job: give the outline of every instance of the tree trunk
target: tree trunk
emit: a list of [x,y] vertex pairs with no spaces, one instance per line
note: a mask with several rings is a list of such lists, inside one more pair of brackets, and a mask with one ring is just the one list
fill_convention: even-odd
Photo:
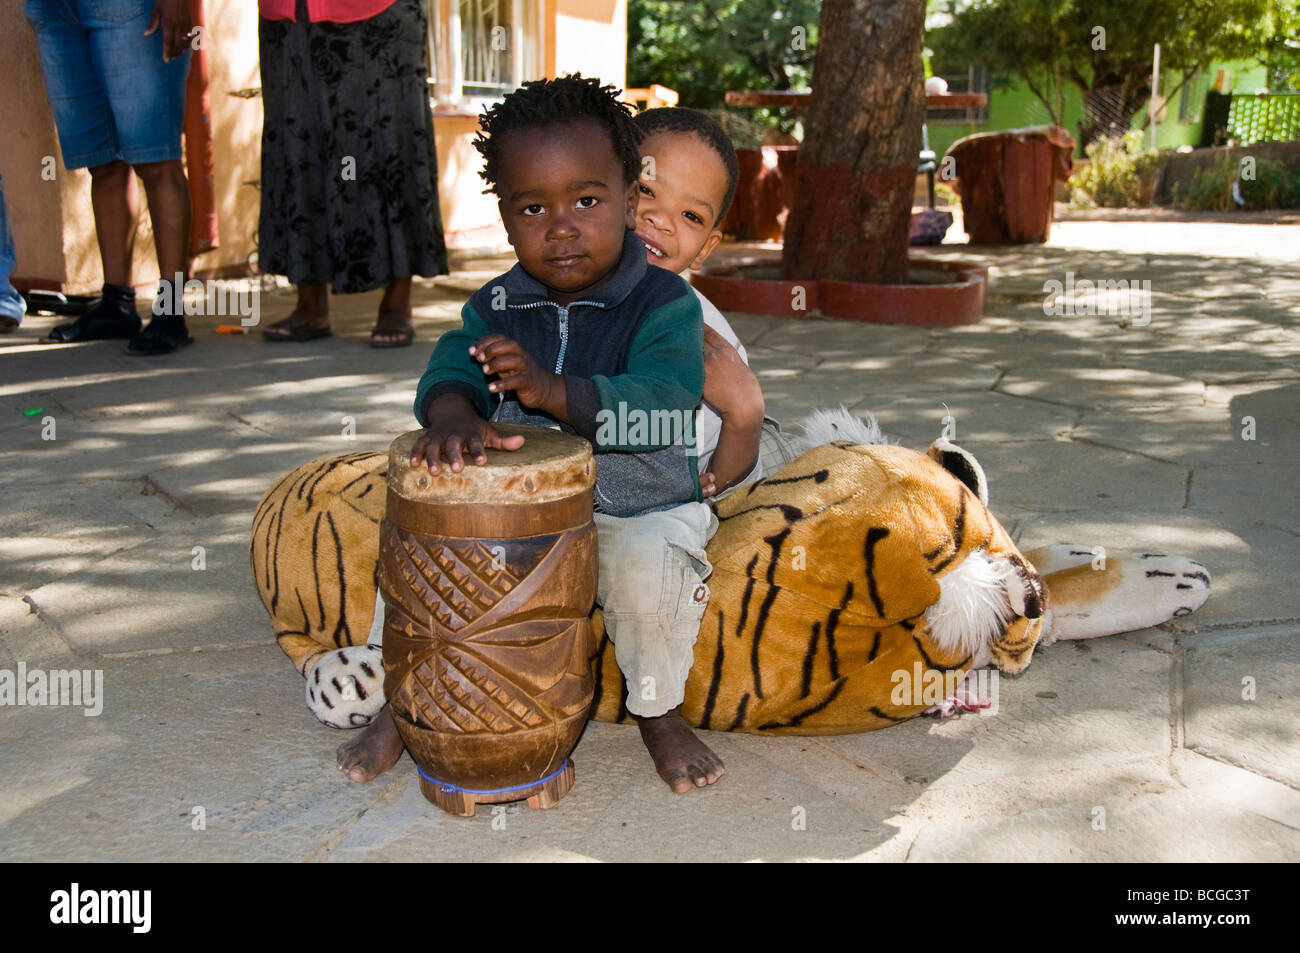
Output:
[[922,53],[925,0],[824,0],[804,140],[798,159],[793,206],[785,230],[783,270],[787,279],[819,278],[882,283],[907,282],[908,230],[925,107]]

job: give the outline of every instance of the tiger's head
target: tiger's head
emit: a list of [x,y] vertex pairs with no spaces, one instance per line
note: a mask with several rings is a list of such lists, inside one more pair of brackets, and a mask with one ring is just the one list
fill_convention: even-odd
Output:
[[1042,631],[1049,598],[1045,584],[986,506],[987,492],[982,470],[972,456],[942,440],[924,454],[890,445],[863,445],[839,441],[812,448],[773,476],[718,502],[719,532],[708,548],[716,569],[749,576],[787,593],[797,593],[812,620],[824,610],[837,610],[836,623],[844,630],[869,634],[900,627],[939,668],[974,668],[992,662],[1011,675],[1026,668]]

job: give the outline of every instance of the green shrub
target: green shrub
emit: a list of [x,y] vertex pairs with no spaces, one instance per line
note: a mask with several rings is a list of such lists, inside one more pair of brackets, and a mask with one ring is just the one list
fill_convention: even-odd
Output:
[[1300,169],[1289,168],[1278,161],[1262,158],[1256,160],[1252,177],[1241,177],[1238,192],[1244,204],[1238,204],[1233,195],[1233,187],[1243,170],[1240,162],[1225,155],[1210,166],[1197,172],[1185,192],[1176,184],[1172,198],[1175,205],[1185,210],[1216,211],[1255,210],[1300,207]]
[[1154,194],[1156,174],[1160,160],[1156,151],[1142,148],[1143,133],[1134,129],[1121,137],[1103,137],[1086,146],[1088,161],[1070,179],[1072,206],[1080,208],[1101,207],[1129,207],[1150,205]]

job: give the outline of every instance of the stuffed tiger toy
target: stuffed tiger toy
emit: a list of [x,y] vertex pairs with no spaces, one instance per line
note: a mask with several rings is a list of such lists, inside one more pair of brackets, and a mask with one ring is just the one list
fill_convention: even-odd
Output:
[[[1132,562],[1112,559],[1098,572],[1091,548],[1055,546],[1022,555],[987,506],[987,481],[974,457],[942,439],[924,454],[868,439],[877,431],[851,417],[820,413],[805,423],[807,451],[776,473],[713,503],[720,527],[708,545],[711,595],[698,636],[681,714],[697,728],[767,734],[841,734],[874,730],[940,707],[908,680],[923,673],[939,673],[950,690],[970,671],[992,663],[1009,675],[1025,670],[1037,645],[1060,638],[1085,638],[1154,625],[1198,608],[1209,594],[1206,569],[1189,559],[1148,554]],[[287,475],[265,494],[254,516],[251,548],[252,570],[278,642],[305,679],[308,706],[322,723],[337,727],[365,726],[383,706],[382,612],[377,613],[379,525],[386,501],[387,451],[348,454],[307,464]],[[593,661],[597,689],[591,717],[601,721],[630,722],[622,677],[598,607],[591,618],[600,647]],[[858,442],[818,438],[858,434]]]

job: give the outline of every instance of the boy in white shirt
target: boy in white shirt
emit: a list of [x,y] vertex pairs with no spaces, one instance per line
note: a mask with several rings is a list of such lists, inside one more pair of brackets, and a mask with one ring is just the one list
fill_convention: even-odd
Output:
[[[699,269],[722,238],[719,226],[735,193],[739,167],[734,148],[721,127],[707,115],[690,109],[660,108],[640,113],[634,121],[642,135],[636,233],[646,247],[648,263],[678,273]],[[696,443],[702,495],[714,497],[762,477],[765,463],[772,471],[794,457],[775,422],[765,418],[762,392],[748,365],[743,345],[717,308],[696,290],[704,316],[705,376],[702,401],[696,412]],[[721,759],[691,731],[675,708],[662,718],[638,720],[661,777],[678,793],[715,782],[725,772]]]
[[[643,137],[641,144],[642,167],[636,233],[646,246],[648,262],[678,273],[699,270],[722,238],[720,224],[734,196],[739,169],[735,150],[722,128],[709,115],[685,108],[658,108],[641,113],[634,120]],[[705,370],[704,399],[696,416],[696,436],[704,497],[723,494],[773,472],[796,455],[774,420],[764,416],[764,402],[758,381],[748,367],[745,349],[719,310],[696,289],[705,322]]]

